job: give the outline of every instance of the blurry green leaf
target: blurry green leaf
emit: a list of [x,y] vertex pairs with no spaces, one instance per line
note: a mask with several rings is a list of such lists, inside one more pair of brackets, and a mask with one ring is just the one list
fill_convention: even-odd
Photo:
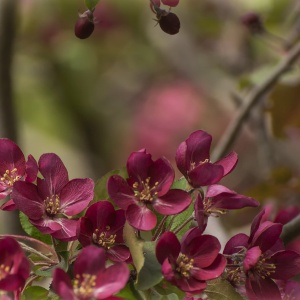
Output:
[[22,299],[27,300],[34,300],[47,299],[47,298],[49,291],[46,289],[40,286],[29,286],[23,291],[23,295]]
[[[185,292],[184,292],[180,290],[175,286],[171,284],[167,281],[166,280],[162,280],[159,284],[154,287],[156,291],[162,295],[162,296],[166,296],[170,298],[171,299],[173,299],[171,295],[175,295],[180,298],[178,299],[183,299],[185,296]],[[163,297],[162,299],[164,299]]]
[[208,295],[209,299],[210,300],[244,300],[244,298],[238,293],[236,291],[229,282],[223,279],[219,278],[207,282],[207,287],[204,292]]
[[45,243],[50,245],[52,244],[52,240],[50,235],[46,234],[42,234],[35,226],[30,223],[28,218],[25,214],[20,211],[19,215],[20,223],[24,231],[30,236]]
[[85,4],[86,6],[89,10],[93,10],[96,6],[100,0],[85,0]]
[[94,190],[94,198],[92,202],[93,203],[103,200],[109,199],[109,196],[107,192],[107,181],[111,175],[118,175],[124,178],[128,177],[127,176],[127,171],[125,167],[124,168],[116,170],[113,170],[107,173],[99,179],[98,180],[96,183]]
[[115,295],[117,297],[122,297],[124,299],[132,299],[141,300],[145,299],[139,294],[139,291],[135,290],[134,284],[131,282],[125,286],[120,292]]

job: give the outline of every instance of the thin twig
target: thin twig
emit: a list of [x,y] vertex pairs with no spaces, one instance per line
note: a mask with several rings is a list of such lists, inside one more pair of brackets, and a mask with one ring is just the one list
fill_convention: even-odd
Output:
[[300,41],[292,48],[286,56],[282,59],[274,70],[261,84],[254,87],[245,98],[237,114],[229,125],[226,131],[221,138],[213,152],[212,157],[213,161],[217,160],[224,156],[228,151],[231,146],[236,139],[242,127],[243,122],[246,120],[251,110],[274,86],[280,77],[289,70],[292,65],[296,62],[300,55]]

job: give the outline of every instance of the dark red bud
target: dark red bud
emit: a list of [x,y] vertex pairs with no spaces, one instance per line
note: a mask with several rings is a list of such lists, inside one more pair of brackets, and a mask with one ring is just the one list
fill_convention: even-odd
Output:
[[250,12],[241,17],[241,23],[246,27],[253,33],[260,33],[264,31],[264,27],[261,19],[259,15],[255,13]]
[[159,20],[158,21],[160,26],[163,31],[171,35],[173,35],[178,33],[180,28],[180,21],[176,14],[169,12],[168,14],[160,16]]
[[81,39],[85,39],[89,37],[93,32],[95,27],[93,21],[88,18],[89,17],[84,16],[80,16],[75,25],[74,31],[76,36],[77,37]]

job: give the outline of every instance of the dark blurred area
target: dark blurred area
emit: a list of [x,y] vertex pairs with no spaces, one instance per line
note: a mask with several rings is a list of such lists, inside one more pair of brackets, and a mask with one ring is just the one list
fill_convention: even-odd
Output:
[[[11,53],[11,60],[5,60],[5,55],[0,57],[0,69],[9,63],[12,78],[2,77],[0,89],[8,85],[12,87],[12,95],[2,100],[0,109],[5,115],[8,107],[12,102],[11,132],[1,126],[0,136],[14,138],[26,155],[32,154],[37,160],[42,153],[54,152],[61,157],[69,171],[70,177],[91,177],[96,180],[110,170],[124,166],[129,155],[133,151],[145,148],[156,158],[163,155],[170,159],[175,167],[174,158],[177,147],[193,130],[204,129],[212,135],[215,146],[243,100],[245,93],[269,74],[276,63],[285,55],[288,45],[292,45],[300,38],[300,6],[298,1],[276,0],[234,0],[230,1],[214,0],[182,0],[173,11],[180,17],[181,27],[179,34],[171,36],[161,31],[146,0],[101,0],[95,12],[96,28],[91,37],[85,40],[77,39],[74,34],[74,26],[79,13],[85,10],[83,1],[65,0],[27,0],[11,1],[12,5],[9,11],[2,0],[2,22],[5,11],[10,14],[15,34],[11,34],[6,42],[7,31],[0,35],[1,47]],[[239,153],[239,163],[236,169],[223,183],[240,193],[253,196],[263,203],[274,202],[279,207],[289,204],[298,204],[300,188],[299,178],[300,162],[298,158],[300,126],[299,115],[300,77],[298,65],[278,83],[270,95],[255,108],[232,149]],[[254,35],[241,24],[240,17],[250,11],[256,11],[261,17],[270,34],[264,35]],[[230,215],[225,221],[227,228],[249,224],[255,214],[255,210],[244,210]]]

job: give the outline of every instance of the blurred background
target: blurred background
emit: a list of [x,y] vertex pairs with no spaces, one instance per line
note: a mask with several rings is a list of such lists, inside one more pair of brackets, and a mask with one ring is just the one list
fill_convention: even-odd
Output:
[[[1,102],[0,135],[16,141],[26,156],[31,153],[37,160],[42,153],[53,152],[60,156],[69,171],[70,178],[91,177],[95,180],[110,170],[123,167],[131,151],[146,148],[155,158],[165,156],[174,163],[175,152],[179,144],[193,131],[199,129],[205,130],[213,136],[214,147],[235,115],[244,95],[255,85],[272,72],[274,66],[300,38],[300,6],[298,0],[181,0],[178,6],[172,10],[180,18],[181,26],[179,34],[172,36],[161,31],[150,8],[148,0],[101,0],[95,12],[96,28],[91,37],[85,40],[77,39],[74,34],[74,25],[80,12],[85,12],[83,0],[1,0],[0,9],[0,84]],[[299,180],[300,122],[299,113],[300,77],[297,65],[276,86],[252,113],[232,148],[239,154],[239,163],[235,171],[221,183],[236,191],[256,198],[263,204],[272,203],[276,209],[289,205],[298,205],[300,188]],[[224,221],[224,228],[230,233],[250,223],[257,210],[247,209],[230,214]],[[240,22],[240,16],[253,11],[259,13],[267,29],[272,34],[254,35]],[[12,212],[0,213],[0,234],[15,230],[12,220]]]

